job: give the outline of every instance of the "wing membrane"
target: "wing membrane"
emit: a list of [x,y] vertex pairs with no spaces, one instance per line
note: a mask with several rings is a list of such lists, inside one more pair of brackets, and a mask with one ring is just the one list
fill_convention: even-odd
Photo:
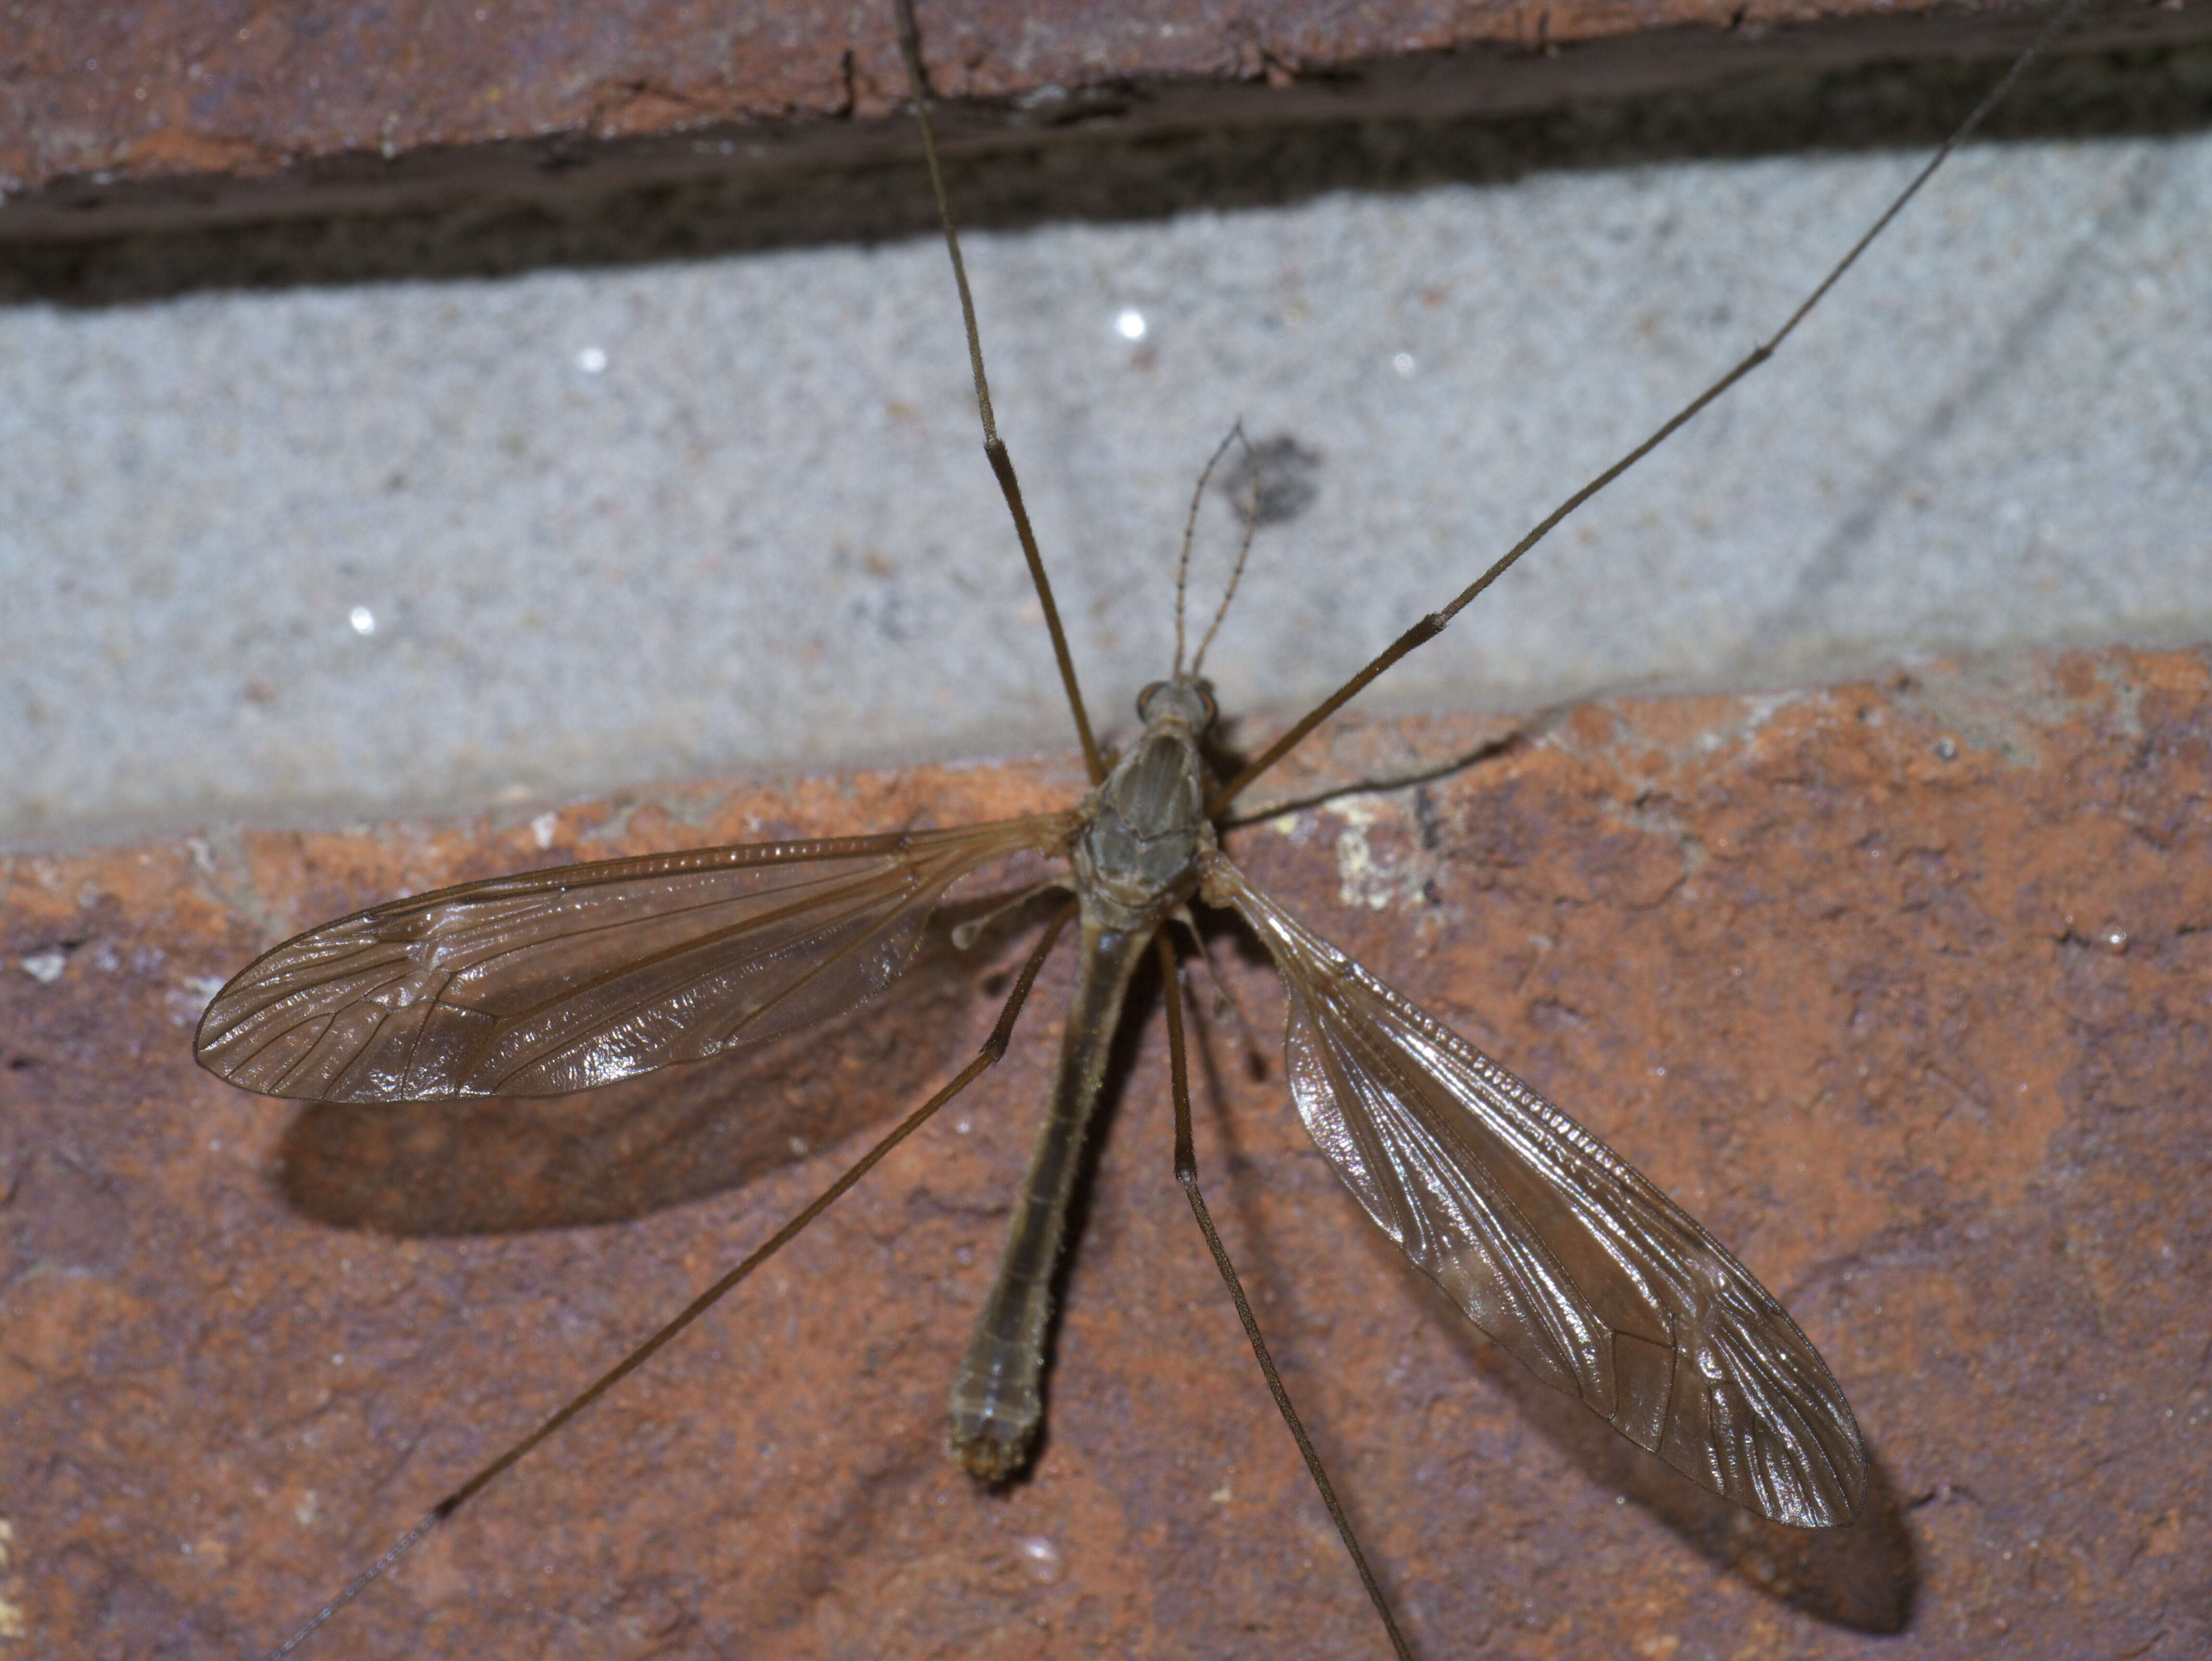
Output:
[[874,996],[909,964],[928,918],[953,882],[977,867],[1027,849],[1050,851],[1066,842],[1066,820],[1055,815],[897,837],[755,845],[583,864],[462,885],[376,907],[305,933],[267,952],[224,987],[205,1012],[195,1044],[200,1063],[228,1080],[265,1094],[338,1102],[416,1101],[475,1095],[540,1096],[573,1092],[773,1037]]
[[1577,1396],[1618,1430],[1705,1488],[1779,1522],[1805,1528],[1837,1525],[1855,1517],[1867,1492],[1868,1467],[1855,1417],[1827,1366],[1781,1305],[1711,1234],[1614,1153],[1513,1076],[1291,918],[1224,860],[1215,860],[1203,893],[1241,913],[1269,949],[1288,986],[1287,1072],[1297,1107],[1317,1144],[1376,1224],[1488,1334],[1554,1387]]

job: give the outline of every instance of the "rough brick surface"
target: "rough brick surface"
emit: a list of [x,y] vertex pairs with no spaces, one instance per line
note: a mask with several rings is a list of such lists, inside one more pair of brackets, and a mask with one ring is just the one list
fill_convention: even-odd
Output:
[[[1220,1027],[1200,1135],[1217,1214],[1423,1656],[2050,1657],[2212,1652],[2206,1494],[2212,1493],[2212,1157],[2204,1132],[2212,928],[2212,654],[2112,653],[1765,697],[1607,702],[1526,725],[1447,719],[1343,727],[1283,789],[1485,752],[1419,788],[1339,798],[1233,834],[1237,856],[1318,928],[1579,1114],[1729,1240],[1822,1345],[1864,1421],[1879,1469],[1869,1515],[1840,1536],[1792,1536],[1710,1500],[1499,1356],[1373,1233],[1287,1110],[1279,1070],[1249,1080]],[[469,1470],[617,1354],[811,1193],[979,1039],[1024,937],[1011,927],[971,958],[934,947],[906,992],[845,1028],[744,1062],[562,1103],[340,1113],[247,1097],[197,1072],[187,1045],[205,989],[281,934],[396,891],[578,856],[1000,814],[1066,799],[1066,765],[878,776],[580,806],[536,822],[390,825],[364,835],[253,835],[0,865],[0,1655],[248,1654],[274,1640]],[[1383,1650],[1265,1396],[1170,1176],[1158,1004],[1145,1001],[1070,1278],[1045,1451],[1032,1480],[1000,1496],[976,1490],[940,1452],[941,1400],[992,1262],[1049,1053],[1066,963],[1050,972],[1012,1056],[698,1330],[452,1523],[319,1638],[317,1656],[1375,1656]],[[1272,1048],[1279,1001],[1228,934],[1215,952]]]
[[[131,8],[28,4],[0,15],[0,192],[20,198],[0,214],[0,237],[49,237],[283,211],[361,210],[473,186],[540,191],[582,168],[661,178],[794,156],[860,158],[908,149],[908,125],[881,120],[904,94],[888,2],[714,6],[659,0],[585,6],[546,0],[271,7],[255,0],[168,0]],[[964,106],[945,117],[954,137],[1020,138],[1075,124],[1103,128],[1538,108],[1589,92],[1669,89],[1763,68],[2011,48],[2037,21],[2026,0],[1973,8],[1851,0],[1571,0],[1560,4],[1405,0],[1350,8],[1310,0],[1252,8],[1187,0],[1064,0],[1044,4],[990,3],[921,8],[934,86]],[[2202,38],[2207,7],[2102,0],[2071,45]]]

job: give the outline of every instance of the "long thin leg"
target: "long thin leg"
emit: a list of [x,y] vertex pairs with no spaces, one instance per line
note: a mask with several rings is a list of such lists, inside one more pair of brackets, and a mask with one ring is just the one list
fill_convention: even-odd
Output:
[[927,88],[912,0],[896,0],[899,36],[929,173],[953,271],[963,318],[987,456],[1010,509],[1046,624],[1092,783],[1103,782],[1106,770],[1089,720],[1056,604],[1007,449],[999,435],[988,389],[975,310],[943,179],[927,106]]
[[1057,915],[1025,964],[989,1037],[973,1060],[945,1086],[894,1128],[802,1210],[612,1367],[532,1430],[472,1475],[267,1656],[264,1661],[280,1661],[395,1565],[427,1535],[514,1465],[644,1364],[788,1243],[878,1164],[892,1150],[1005,1055],[1016,1020],[1045,961],[1074,910],[1072,905]]
[[1279,761],[1323,721],[1399,660],[1441,633],[1454,618],[1582,504],[1607,487],[1741,380],[1767,361],[2012,88],[2027,68],[2071,24],[2087,0],[2069,0],[1869,228],[1826,275],[1778,330],[1628,453],[1571,495],[1446,605],[1418,621],[1365,666],[1291,727],[1246,768],[1214,793],[1206,806],[1209,817],[1218,815],[1242,790]]
[[1298,1448],[1312,1479],[1400,1661],[1413,1661],[1413,1653],[1275,1366],[1231,1261],[1212,1220],[1200,1187],[1195,1161],[1179,977],[1173,949],[1164,929],[1156,935],[1168,1016],[1171,1083],[1175,1117],[1175,1170],[1217,1267],[1229,1289],[1247,1336],[1279,1411]]
[[1255,1078],[1264,1074],[1266,1056],[1256,1031],[1248,1019],[1243,1006],[1222,975],[1194,917],[1186,904],[1173,915],[1173,921],[1186,932],[1195,954],[1205,964],[1217,999],[1217,1018],[1224,1009],[1236,1028],[1246,1067]]

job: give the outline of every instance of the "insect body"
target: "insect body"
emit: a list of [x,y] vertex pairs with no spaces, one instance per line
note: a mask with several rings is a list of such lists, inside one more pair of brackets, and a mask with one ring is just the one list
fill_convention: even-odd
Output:
[[1053,1286],[1083,1144],[1100,1095],[1111,1041],[1132,976],[1169,916],[1186,902],[1199,883],[1202,860],[1214,856],[1214,835],[1204,812],[1209,782],[1196,740],[1212,715],[1211,700],[1193,683],[1178,678],[1150,689],[1139,707],[1146,730],[1093,795],[1091,814],[1069,843],[1079,916],[1080,964],[1060,1062],[1027,1181],[1017,1203],[1003,1266],[988,1297],[950,1402],[949,1439],[955,1455],[973,1475],[1001,1481],[1025,1467],[1043,1411],[1040,1388]]

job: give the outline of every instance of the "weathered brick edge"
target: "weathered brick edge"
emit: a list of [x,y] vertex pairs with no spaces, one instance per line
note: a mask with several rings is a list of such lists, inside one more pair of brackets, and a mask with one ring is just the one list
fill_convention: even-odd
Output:
[[[775,3],[701,8],[655,0],[584,7],[527,0],[470,7],[402,0],[380,7],[265,7],[250,0],[158,0],[142,8],[25,7],[0,16],[0,241],[106,234],[294,214],[391,210],[462,187],[483,190],[589,168],[601,184],[669,179],[763,164],[860,162],[911,147],[910,130],[887,119],[903,90],[886,4]],[[1763,70],[2002,50],[2028,35],[2046,9],[2018,0],[1969,8],[1919,1],[1568,0],[1561,4],[1397,0],[1352,9],[1297,0],[1253,14],[1189,0],[1052,0],[1045,4],[981,3],[922,8],[932,70],[955,143],[986,147],[1058,132],[1529,111],[1582,96],[1671,91]],[[2075,48],[2200,39],[2212,14],[2204,0],[2100,0],[2073,41]]]

